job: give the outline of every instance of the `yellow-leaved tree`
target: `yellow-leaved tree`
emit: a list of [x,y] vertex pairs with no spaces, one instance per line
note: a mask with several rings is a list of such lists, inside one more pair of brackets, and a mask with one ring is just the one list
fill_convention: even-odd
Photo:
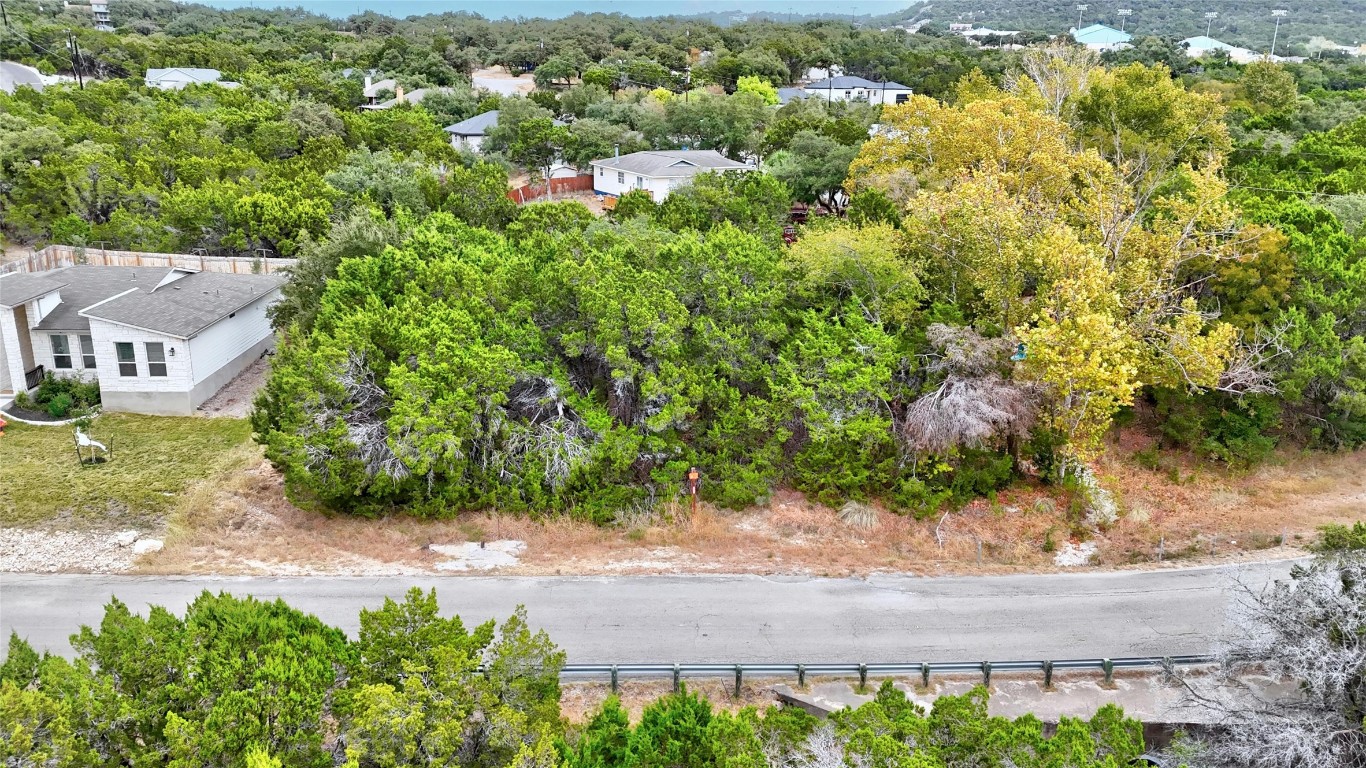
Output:
[[877,187],[905,207],[901,249],[915,265],[930,296],[944,296],[968,311],[967,319],[983,333],[1018,338],[1028,349],[1014,376],[1041,386],[1047,394],[1039,421],[1064,440],[1066,458],[1083,461],[1094,457],[1117,409],[1131,403],[1141,387],[1158,384],[1202,389],[1216,387],[1238,343],[1236,329],[1198,311],[1194,295],[1203,276],[1193,271],[1240,254],[1242,229],[1219,172],[1228,144],[1216,100],[1186,92],[1165,69],[1137,65],[1110,72],[1068,59],[1058,81],[1045,84],[1047,66],[1028,73],[1038,88],[995,89],[974,74],[961,85],[954,106],[921,96],[883,111],[880,132],[868,141],[851,167],[848,191]]

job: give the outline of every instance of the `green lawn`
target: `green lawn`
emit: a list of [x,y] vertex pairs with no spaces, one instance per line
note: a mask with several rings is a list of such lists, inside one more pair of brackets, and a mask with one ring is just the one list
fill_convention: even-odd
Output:
[[83,468],[76,459],[72,426],[42,427],[11,423],[0,438],[0,526],[35,524],[58,517],[81,523],[103,521],[112,524],[156,517],[172,508],[181,492],[196,479],[216,476],[243,464],[243,446],[250,444],[250,426],[246,419],[144,416],[108,413],[97,418],[90,432],[93,439],[112,446],[113,458],[107,463]]

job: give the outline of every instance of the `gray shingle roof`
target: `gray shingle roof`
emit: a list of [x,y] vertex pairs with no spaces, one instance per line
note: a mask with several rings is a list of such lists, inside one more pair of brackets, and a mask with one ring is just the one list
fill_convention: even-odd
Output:
[[488,129],[497,123],[500,110],[491,110],[443,128],[448,133],[466,136],[485,135]]
[[14,307],[63,287],[65,283],[46,276],[42,273],[12,273],[0,277],[0,306]]
[[[61,302],[39,322],[35,329],[45,331],[89,331],[89,320],[78,313],[84,308],[134,287],[152,289],[170,270],[160,267],[123,267],[79,265],[40,273],[29,273],[27,277],[42,278],[61,284]],[[13,278],[17,276],[3,278],[0,284]]]
[[395,79],[390,78],[377,81],[372,81],[372,85],[363,89],[363,95],[368,98],[377,96],[381,91],[386,90],[392,91],[396,90],[397,83]]
[[188,274],[159,288],[158,284],[172,271],[164,267],[127,267],[79,265],[45,272],[11,274],[0,279],[0,303],[22,303],[59,288],[62,301],[33,328],[38,331],[88,332],[92,317],[185,338],[189,338],[281,285],[285,279],[279,275],[255,275],[202,272]]
[[645,151],[592,161],[592,165],[633,173],[644,176],[669,178],[686,177],[715,170],[753,170],[753,167],[730,159],[713,150],[666,150],[662,151]]
[[777,89],[780,104],[786,104],[795,99],[804,99],[810,97],[802,88],[786,87]]
[[215,82],[221,79],[221,72],[216,69],[202,68],[175,67],[155,69],[150,67],[146,72],[145,77],[146,82],[153,83],[160,81],[177,81],[207,83]]
[[[448,133],[465,136],[486,135],[488,129],[497,124],[500,110],[491,110],[446,127],[442,129]],[[567,122],[557,119],[552,119],[553,124],[560,127],[567,126]]]
[[240,275],[206,272],[198,272],[152,290],[155,286],[140,286],[133,290],[82,310],[83,316],[131,326],[182,338],[191,338],[220,320],[258,300],[284,283],[284,277],[277,275]]
[[835,90],[859,88],[886,90],[884,89],[912,90],[908,87],[892,81],[879,83],[855,76],[839,76],[829,80],[822,80],[811,83],[805,87],[807,91],[828,89]]

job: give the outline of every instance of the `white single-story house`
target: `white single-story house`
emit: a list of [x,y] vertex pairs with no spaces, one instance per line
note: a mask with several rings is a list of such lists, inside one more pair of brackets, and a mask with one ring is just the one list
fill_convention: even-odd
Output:
[[[463,121],[447,126],[443,130],[450,134],[452,147],[458,149],[465,149],[478,153],[481,145],[489,130],[496,125],[500,114],[500,110],[492,110],[474,116]],[[554,125],[563,127],[568,124],[555,118]]]
[[1101,24],[1094,24],[1080,29],[1072,28],[1069,32],[1075,42],[1089,49],[1102,52],[1129,47],[1133,35]]
[[80,376],[98,380],[104,410],[166,415],[188,415],[256,359],[275,347],[275,336],[265,310],[279,298],[284,276],[203,272],[180,268],[77,265],[44,272],[7,274],[0,277],[0,393],[31,392],[49,371],[58,376]]
[[857,76],[840,76],[833,78],[815,81],[805,86],[804,90],[808,97],[816,97],[834,101],[862,101],[872,104],[899,104],[908,101],[913,92],[911,88],[894,82],[874,82]]
[[213,84],[229,88],[239,87],[240,83],[222,80],[222,75],[219,70],[204,68],[176,68],[150,68],[146,71],[144,80],[147,86],[165,90],[180,90],[190,85]]
[[686,184],[697,174],[712,172],[744,172],[756,170],[754,166],[732,160],[713,150],[649,150],[592,161],[594,191],[598,194],[616,197],[635,189],[646,189],[656,202],[662,202],[673,189]]
[[1020,30],[998,30],[987,27],[976,27],[971,23],[949,23],[949,31],[955,33],[959,34],[966,38],[995,37],[993,36],[1006,37],[1018,35]]
[[1264,55],[1248,49],[1231,45],[1207,36],[1202,35],[1182,40],[1179,45],[1185,49],[1188,56],[1192,58],[1202,58],[1215,51],[1225,51],[1233,62],[1244,64],[1263,59]]

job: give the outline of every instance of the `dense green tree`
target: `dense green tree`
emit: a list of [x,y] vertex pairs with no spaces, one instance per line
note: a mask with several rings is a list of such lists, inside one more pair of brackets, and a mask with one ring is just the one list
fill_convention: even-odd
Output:
[[807,130],[796,133],[788,147],[769,158],[767,171],[789,188],[798,200],[819,205],[836,214],[843,213],[847,198],[842,187],[848,175],[849,166],[858,153],[858,146],[845,146],[826,136]]

